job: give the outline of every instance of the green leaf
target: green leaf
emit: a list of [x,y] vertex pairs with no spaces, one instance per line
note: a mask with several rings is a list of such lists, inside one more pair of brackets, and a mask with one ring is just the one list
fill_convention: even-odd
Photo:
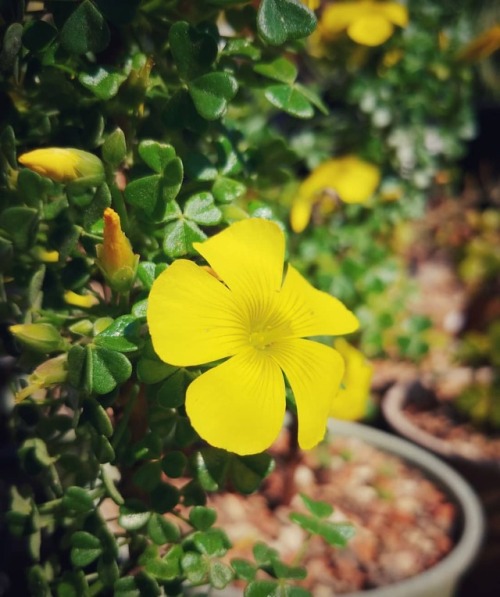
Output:
[[24,250],[33,245],[36,237],[36,233],[39,219],[37,210],[27,207],[12,207],[6,209],[0,213],[0,228],[3,229],[14,245],[19,250]]
[[89,398],[84,401],[82,417],[82,422],[88,420],[99,434],[109,437],[113,434],[113,427],[109,417],[102,405],[97,402],[94,398]]
[[260,580],[256,581],[253,581],[249,583],[245,590],[245,597],[282,597],[282,592],[279,583],[276,581],[267,581]]
[[142,343],[140,336],[140,331],[141,323],[137,318],[132,315],[123,315],[114,320],[108,327],[94,338],[94,343],[99,346],[123,353],[133,352],[139,349]]
[[202,181],[207,181],[214,180],[217,176],[217,170],[210,160],[203,154],[198,152],[192,152],[184,158],[184,164],[187,176],[193,180]]
[[212,527],[215,522],[217,518],[217,514],[214,509],[201,506],[194,506],[189,513],[189,520],[195,529],[202,531],[205,531]]
[[277,578],[298,580],[302,580],[306,578],[307,572],[305,568],[297,566],[289,566],[285,564],[279,560],[274,560],[272,566],[274,572]]
[[32,207],[38,208],[40,201],[46,199],[49,193],[54,187],[54,185],[51,180],[38,174],[37,173],[26,168],[22,168],[19,172],[17,183],[20,194],[25,202]]
[[270,564],[279,557],[278,552],[274,549],[269,547],[267,544],[258,542],[254,546],[252,551],[255,559],[258,564],[262,565],[266,565]]
[[144,140],[139,143],[138,150],[140,156],[147,165],[157,173],[162,173],[169,162],[173,160],[176,156],[175,149],[171,145],[151,140]]
[[86,353],[86,348],[76,344],[71,347],[68,353],[68,375],[67,379],[69,384],[76,388],[81,388],[87,390],[86,383],[87,381],[85,375]]
[[89,90],[100,100],[108,100],[115,96],[118,92],[121,84],[126,80],[126,76],[122,73],[113,71],[112,69],[101,66],[97,66],[90,72],[81,72],[78,76],[78,80],[85,88]]
[[158,512],[163,513],[172,511],[179,502],[180,498],[180,491],[175,487],[167,483],[160,483],[151,493],[151,504],[154,510]]
[[235,572],[237,578],[244,580],[248,582],[253,581],[256,576],[257,570],[256,566],[247,560],[235,558],[231,560],[230,564]]
[[193,374],[185,369],[178,369],[166,379],[159,389],[157,395],[158,404],[165,408],[176,408],[184,404],[186,391],[188,386],[194,378]]
[[165,363],[160,360],[155,353],[149,340],[143,351],[143,355],[137,364],[137,374],[139,381],[148,384],[152,384],[160,382],[174,373],[179,368]]
[[238,456],[231,453],[230,460],[230,467],[229,476],[236,489],[242,493],[247,494],[251,493],[259,487],[263,480],[271,471],[274,465],[274,461],[270,455],[265,453],[248,456]]
[[300,494],[304,504],[311,513],[315,516],[319,518],[327,518],[331,515],[333,511],[333,507],[332,505],[322,501],[316,501],[310,498],[304,494]]
[[284,84],[268,86],[264,93],[268,101],[276,107],[298,118],[307,119],[312,117],[314,113],[313,107],[305,96],[294,87]]
[[256,60],[260,59],[261,55],[261,50],[254,45],[252,43],[250,40],[238,38],[228,40],[225,46],[222,53],[229,56],[243,56]]
[[231,568],[226,564],[218,560],[214,560],[210,562],[209,571],[209,577],[210,585],[219,590],[223,589],[233,580],[234,574]]
[[231,203],[246,194],[247,188],[243,183],[224,176],[219,176],[215,181],[212,188],[212,192],[216,200],[220,203]]
[[158,461],[147,462],[134,472],[132,479],[135,486],[150,493],[160,482],[161,474],[161,467]]
[[174,158],[167,163],[165,167],[162,175],[159,174],[140,178],[133,181],[128,184],[125,190],[125,198],[130,204],[141,208],[151,217],[156,221],[162,221],[165,217],[168,207],[168,203],[174,200],[178,193],[181,187],[183,176],[183,167],[180,158]]
[[96,457],[101,464],[112,462],[115,458],[115,452],[113,448],[108,439],[104,435],[98,436],[94,445],[94,452]]
[[201,450],[195,454],[193,462],[197,477],[203,488],[208,491],[215,491],[221,488],[225,481],[230,463],[230,454],[226,451],[215,448],[208,447]]
[[84,0],[74,11],[65,22],[60,33],[60,41],[62,46],[69,52],[75,54],[84,54],[88,52],[99,52],[106,48],[110,39],[110,34],[109,29],[105,20],[100,12],[90,0]]
[[46,21],[39,19],[38,20],[34,20],[28,23],[25,27],[22,39],[24,46],[29,50],[35,52],[42,50],[48,46],[55,38],[58,30]]
[[180,531],[178,526],[170,521],[160,514],[153,513],[147,524],[147,531],[149,536],[154,543],[158,545],[163,545],[169,543],[174,543],[178,541],[180,537]]
[[63,507],[78,513],[83,513],[88,512],[94,509],[94,502],[88,491],[83,488],[76,486],[72,486],[67,488],[63,497],[62,502]]
[[199,225],[212,226],[219,224],[222,218],[222,214],[219,208],[215,205],[213,195],[210,193],[205,191],[191,196],[187,201],[184,207],[184,216]]
[[207,33],[190,26],[187,22],[179,21],[173,24],[169,32],[169,39],[170,49],[181,78],[189,80],[207,71],[216,59],[218,51],[217,41],[214,37]]
[[337,547],[343,547],[347,544],[348,540],[354,536],[355,532],[355,528],[352,524],[346,523],[334,523],[318,519],[318,518],[299,513],[294,512],[290,514],[290,519],[297,524],[310,533],[320,535],[330,544]]
[[163,472],[168,476],[172,478],[178,478],[183,476],[187,463],[187,459],[185,455],[181,452],[174,451],[169,453],[163,458],[161,464]]
[[143,323],[146,319],[147,315],[148,302],[147,298],[134,303],[132,307],[131,312],[134,317],[143,321]]
[[87,359],[86,366],[90,389],[98,394],[106,394],[112,391],[115,387],[128,379],[132,372],[132,367],[130,361],[122,354],[102,347],[90,345],[86,347],[87,353]]
[[226,72],[213,72],[201,76],[191,81],[188,86],[189,92],[198,113],[207,120],[215,120],[223,116],[227,109],[229,101],[234,98],[238,90],[238,84],[235,78]]
[[124,504],[120,506],[120,514],[118,520],[118,524],[128,531],[135,531],[145,526],[148,522],[151,516],[151,512],[148,511],[143,503],[138,500],[127,500]]
[[213,529],[213,528],[206,531],[197,531],[192,537],[193,542],[200,553],[210,556],[222,557],[226,553],[231,544],[224,531],[220,529]]
[[181,559],[181,566],[189,581],[194,584],[200,584],[206,581],[209,570],[209,563],[206,558],[202,557],[199,553],[193,552],[187,552]]
[[297,67],[287,59],[283,57],[279,57],[268,63],[261,63],[254,66],[254,71],[269,78],[291,85],[293,84],[298,74]]
[[321,99],[314,91],[307,87],[299,83],[295,83],[295,89],[301,93],[317,108],[324,114],[326,115],[330,112],[327,107]]
[[71,537],[71,545],[72,547],[70,555],[71,560],[74,566],[80,567],[84,567],[90,564],[100,556],[102,552],[102,547],[98,538],[85,531],[76,531]]
[[0,52],[0,70],[8,70],[13,66],[18,55],[22,47],[23,26],[19,23],[13,23],[8,26],[6,31],[3,34],[2,48]]
[[101,557],[98,562],[97,567],[97,571],[100,581],[105,587],[109,587],[113,585],[119,577],[120,571],[116,562],[113,558],[109,559]]
[[86,230],[90,230],[95,223],[96,222],[103,217],[104,210],[111,205],[111,195],[108,184],[104,183],[97,187],[97,188],[91,203],[85,209],[83,217],[83,223]]
[[262,0],[259,6],[257,17],[257,25],[258,31],[262,38],[270,45],[280,45],[288,41],[303,38],[311,34],[315,29],[317,22],[316,18],[313,12],[306,7],[300,0]]
[[167,256],[171,258],[177,258],[189,254],[193,254],[194,250],[192,246],[193,242],[201,242],[207,238],[204,232],[193,222],[182,219],[170,224],[165,227],[165,235],[163,244],[163,248]]
[[102,156],[105,161],[113,167],[116,167],[125,160],[127,152],[126,141],[125,136],[121,128],[117,127],[114,131],[107,136],[102,147]]

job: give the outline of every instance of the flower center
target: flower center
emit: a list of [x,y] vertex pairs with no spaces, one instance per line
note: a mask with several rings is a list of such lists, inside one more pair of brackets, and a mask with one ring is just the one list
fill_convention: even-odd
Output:
[[255,332],[251,332],[249,336],[249,341],[252,346],[257,349],[262,350],[266,349],[269,346],[271,338],[270,339],[270,334],[263,331],[257,331]]

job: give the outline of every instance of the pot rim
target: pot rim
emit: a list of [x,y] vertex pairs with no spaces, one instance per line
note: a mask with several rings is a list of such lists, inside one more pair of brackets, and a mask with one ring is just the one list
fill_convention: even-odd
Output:
[[400,457],[414,466],[421,469],[433,481],[441,485],[454,499],[460,507],[463,520],[463,529],[458,541],[450,552],[434,566],[413,577],[382,587],[359,592],[349,593],[349,597],[398,597],[417,594],[425,595],[442,594],[437,592],[443,585],[443,578],[448,579],[447,585],[454,586],[472,564],[480,549],[485,534],[485,522],[482,507],[476,494],[467,482],[449,466],[427,451],[406,440],[363,424],[330,419],[328,426],[329,435],[352,436],[357,437],[378,448]]
[[416,425],[403,414],[403,408],[407,400],[409,389],[419,381],[415,380],[411,382],[402,382],[394,384],[387,392],[382,401],[381,406],[382,411],[386,420],[393,429],[407,438],[416,442],[423,447],[452,462],[473,463],[477,465],[499,470],[500,466],[499,461],[489,458],[485,458],[466,455],[455,449],[449,443],[444,440],[434,436],[430,433]]

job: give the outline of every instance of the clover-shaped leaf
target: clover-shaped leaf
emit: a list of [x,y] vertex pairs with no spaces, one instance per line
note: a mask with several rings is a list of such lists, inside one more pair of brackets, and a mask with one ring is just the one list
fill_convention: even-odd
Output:
[[84,54],[88,52],[100,52],[108,45],[110,37],[109,27],[101,13],[90,0],[84,0],[73,12],[66,21],[61,29],[60,36],[61,45],[69,52],[75,54]]
[[165,169],[168,163],[176,157],[175,149],[171,145],[151,140],[144,140],[139,143],[138,150],[139,154],[146,164],[157,173],[162,173]]
[[101,555],[102,551],[101,543],[97,537],[85,531],[76,531],[71,537],[71,545],[72,547],[70,555],[72,563],[78,567],[84,567],[90,564]]
[[94,341],[96,345],[120,352],[125,353],[136,351],[142,345],[142,340],[139,335],[140,329],[140,321],[135,317],[131,315],[125,315],[119,317],[115,320],[99,334],[95,336]]
[[279,84],[267,87],[264,93],[265,96],[271,104],[295,117],[305,119],[310,118],[314,115],[314,110],[308,99],[299,91],[295,87],[284,84]]
[[254,71],[269,78],[282,82],[282,83],[293,84],[297,76],[297,67],[287,59],[283,57],[279,57],[268,63],[261,63],[254,66]]
[[191,81],[188,86],[189,92],[198,113],[207,120],[215,120],[223,116],[227,109],[229,101],[234,98],[238,90],[238,84],[235,78],[227,72],[212,72],[201,76]]
[[190,26],[187,22],[182,21],[178,21],[171,26],[169,34],[169,42],[171,52],[180,75],[183,79],[188,80],[207,71],[216,59],[218,51],[217,40],[210,34]]
[[86,88],[92,92],[98,99],[105,100],[109,100],[117,94],[121,84],[125,81],[126,77],[124,74],[102,66],[98,66],[89,72],[81,72],[78,77],[79,82]]
[[257,18],[257,25],[259,33],[266,42],[271,45],[281,45],[287,41],[299,39],[307,36],[313,32],[317,23],[314,13],[310,10],[299,0],[262,0],[259,6]]
[[86,373],[89,389],[99,394],[106,394],[112,391],[117,385],[122,383],[130,377],[132,370],[131,362],[121,353],[102,347],[90,344],[87,348]]

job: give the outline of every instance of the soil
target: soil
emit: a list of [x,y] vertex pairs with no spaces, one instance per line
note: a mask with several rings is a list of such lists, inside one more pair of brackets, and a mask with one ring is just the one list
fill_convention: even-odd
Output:
[[[283,503],[285,477],[282,470],[289,464],[280,455],[278,442],[277,469],[266,481],[262,491],[247,497],[233,494],[213,495],[209,504],[217,509],[219,526],[225,529],[234,546],[230,556],[252,559],[252,548],[256,541],[263,541],[278,550],[282,559],[289,564],[306,566],[308,577],[302,584],[316,597],[327,597],[387,585],[412,576],[434,565],[448,553],[453,546],[456,529],[457,507],[440,488],[423,476],[421,472],[392,455],[383,452],[356,438],[336,437],[312,451],[302,453],[292,478],[297,492],[292,495],[289,505]],[[325,501],[334,507],[331,521],[350,521],[355,527],[356,533],[345,548],[332,548],[318,536],[306,541],[306,532],[288,519],[291,511],[307,512],[300,497],[301,492],[314,499]]]

